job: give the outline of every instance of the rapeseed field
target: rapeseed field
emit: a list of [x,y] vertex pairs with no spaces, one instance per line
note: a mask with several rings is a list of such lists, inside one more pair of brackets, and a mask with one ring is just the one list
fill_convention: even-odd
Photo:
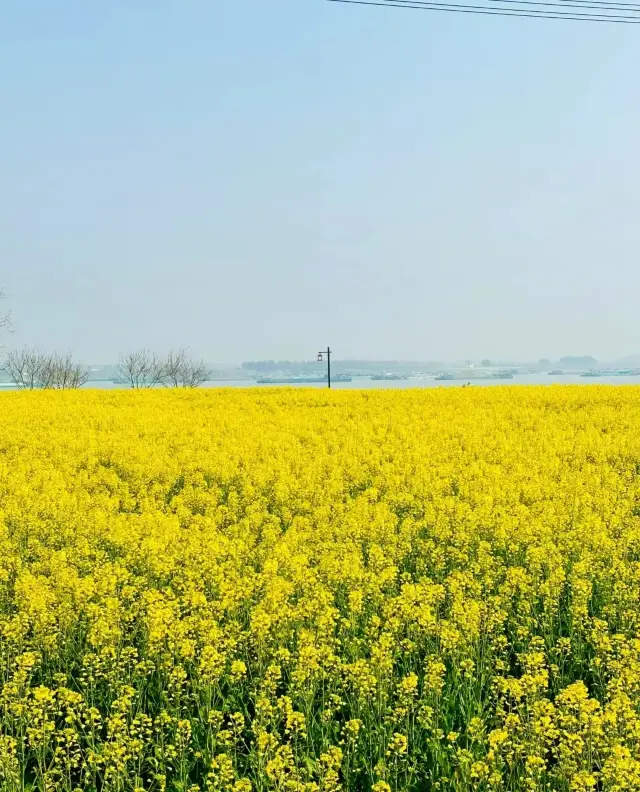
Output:
[[4,792],[165,792],[338,792],[517,790],[616,791],[640,789],[640,389],[585,386],[358,392],[292,390],[7,393],[0,399],[0,789]]

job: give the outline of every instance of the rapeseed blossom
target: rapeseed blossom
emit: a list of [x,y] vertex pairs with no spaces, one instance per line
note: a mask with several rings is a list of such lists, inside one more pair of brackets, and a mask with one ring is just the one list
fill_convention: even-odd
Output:
[[585,386],[379,392],[262,391],[5,393],[0,414],[0,791],[7,792],[265,792],[542,790],[623,792],[640,788],[640,389]]

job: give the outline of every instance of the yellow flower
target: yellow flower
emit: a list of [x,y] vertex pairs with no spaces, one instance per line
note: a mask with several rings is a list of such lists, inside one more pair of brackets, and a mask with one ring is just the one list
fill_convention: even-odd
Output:
[[237,681],[241,679],[246,675],[247,671],[247,667],[243,660],[234,660],[231,665],[231,676],[234,681]]
[[363,783],[378,792],[408,788],[534,790],[640,790],[640,575],[640,390],[633,387],[539,387],[530,388],[410,389],[394,392],[232,389],[4,393],[0,419],[0,789],[10,792],[24,783],[53,792],[95,788],[238,792],[274,787],[285,792],[334,792]]

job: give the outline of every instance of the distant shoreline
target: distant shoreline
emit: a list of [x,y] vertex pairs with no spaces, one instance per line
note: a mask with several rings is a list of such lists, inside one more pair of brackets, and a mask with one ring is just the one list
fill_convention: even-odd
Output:
[[[437,380],[434,375],[401,379],[373,379],[369,377],[353,377],[350,382],[332,382],[332,390],[396,390],[473,387],[561,386],[592,385],[629,386],[640,386],[640,375],[610,375],[584,376],[578,373],[564,373],[551,376],[545,372],[539,374],[515,374],[512,378],[504,379],[497,377],[475,378],[471,375],[466,377],[456,374],[454,379]],[[235,380],[234,379],[207,381],[200,387],[206,389],[241,389],[300,388],[327,389],[326,382],[311,383],[305,382],[295,382],[274,384],[262,383],[249,379]],[[90,380],[80,390],[132,390],[125,385],[116,383],[111,380]],[[0,383],[0,391],[11,392],[23,390],[12,383]],[[155,390],[172,390],[158,385]]]

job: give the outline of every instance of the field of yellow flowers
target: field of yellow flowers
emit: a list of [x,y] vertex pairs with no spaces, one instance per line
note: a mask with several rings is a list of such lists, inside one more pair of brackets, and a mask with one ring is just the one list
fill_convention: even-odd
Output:
[[640,389],[581,386],[388,391],[240,390],[4,394],[0,411],[0,791],[131,792],[266,792],[548,790],[621,792],[640,789]]

